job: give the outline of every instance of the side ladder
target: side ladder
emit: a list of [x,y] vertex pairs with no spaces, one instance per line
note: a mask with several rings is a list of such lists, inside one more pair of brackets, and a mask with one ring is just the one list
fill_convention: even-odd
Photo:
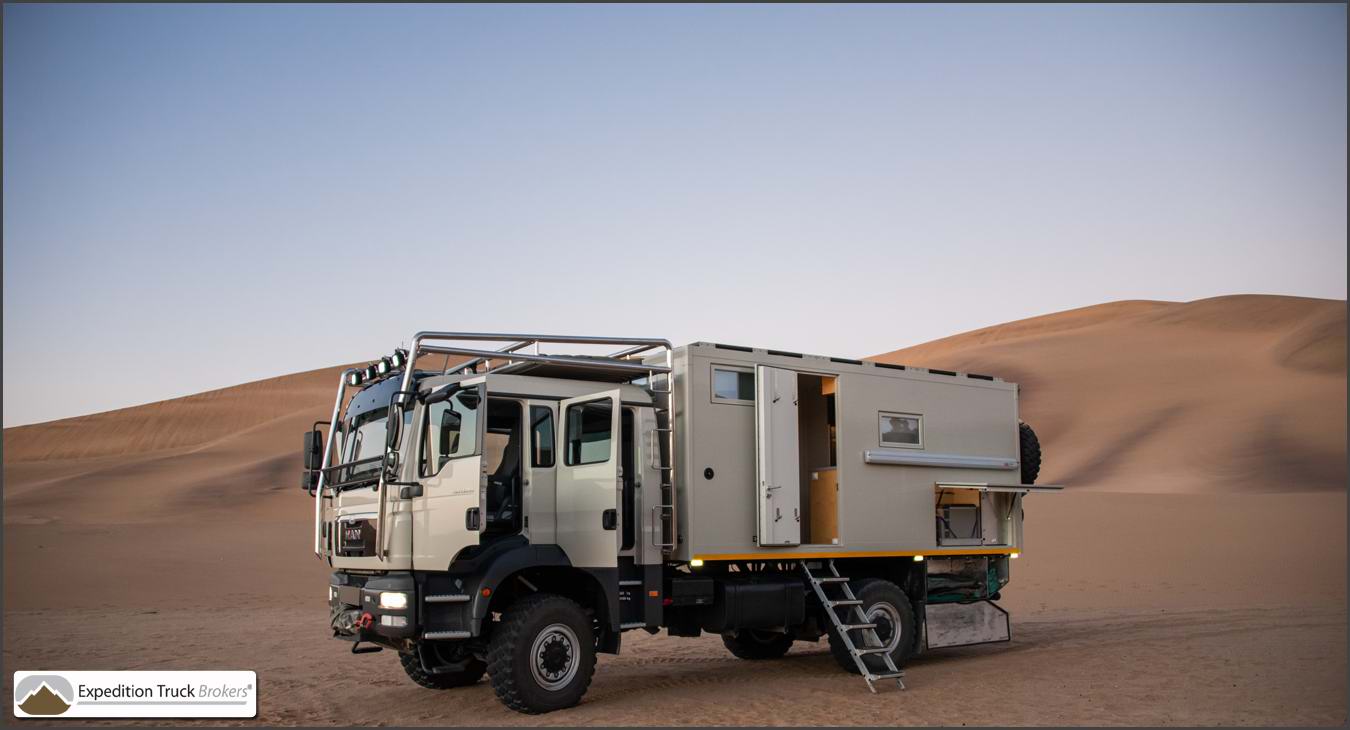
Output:
[[[675,552],[678,536],[676,523],[675,454],[675,439],[673,370],[667,370],[664,379],[664,389],[658,387],[657,372],[648,372],[647,389],[654,399],[653,409],[658,420],[652,433],[654,443],[651,450],[654,468],[660,473],[660,503],[653,508],[659,529],[657,545],[667,556]],[[671,354],[667,351],[668,368],[673,365]]]
[[[836,630],[872,693],[876,693],[875,682],[879,680],[894,679],[901,690],[905,688],[903,681],[904,672],[895,665],[889,653],[875,630],[875,624],[869,622],[862,608],[862,601],[857,599],[848,584],[849,579],[839,574],[832,560],[825,560],[830,575],[814,575],[805,560],[800,562],[801,567]],[[875,673],[865,664],[864,657],[870,655],[879,655],[887,667],[887,672]],[[826,586],[838,585],[842,592],[842,598],[831,598],[826,591]],[[853,641],[855,631],[871,646],[860,648]],[[851,623],[846,623],[839,616],[836,607],[845,607]]]

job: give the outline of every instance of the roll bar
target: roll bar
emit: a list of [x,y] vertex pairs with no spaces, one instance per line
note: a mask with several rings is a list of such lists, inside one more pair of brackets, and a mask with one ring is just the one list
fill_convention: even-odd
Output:
[[344,400],[348,377],[352,373],[359,371],[355,368],[347,368],[341,375],[329,428],[315,491],[314,547],[316,557],[324,559],[321,530],[322,526],[322,501],[327,469],[331,464],[336,434],[339,428],[342,404]]

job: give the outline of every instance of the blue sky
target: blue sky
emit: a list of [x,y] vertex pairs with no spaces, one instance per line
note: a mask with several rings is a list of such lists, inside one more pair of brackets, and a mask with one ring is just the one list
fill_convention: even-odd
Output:
[[4,10],[4,424],[10,426],[162,399],[270,376],[379,356],[420,329],[517,330],[712,340],[859,357],[1013,319],[1128,297],[1187,300],[1234,292],[1346,297],[1346,10],[1344,6],[520,6],[8,5]]

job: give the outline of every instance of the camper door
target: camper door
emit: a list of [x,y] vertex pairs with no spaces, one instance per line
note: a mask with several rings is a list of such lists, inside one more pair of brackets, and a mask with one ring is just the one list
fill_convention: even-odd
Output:
[[800,509],[801,497],[798,429],[798,379],[795,371],[759,365],[756,369],[756,421],[758,536],[760,546],[799,546],[801,539]]

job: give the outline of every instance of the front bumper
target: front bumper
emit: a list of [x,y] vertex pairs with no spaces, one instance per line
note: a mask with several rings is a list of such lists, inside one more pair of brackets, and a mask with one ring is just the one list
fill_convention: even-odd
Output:
[[[329,597],[330,621],[335,638],[357,642],[363,641],[395,645],[418,635],[418,627],[416,583],[412,574],[406,572],[372,576],[335,572],[330,577]],[[405,605],[400,608],[381,607],[380,593],[403,593],[406,597]]]

